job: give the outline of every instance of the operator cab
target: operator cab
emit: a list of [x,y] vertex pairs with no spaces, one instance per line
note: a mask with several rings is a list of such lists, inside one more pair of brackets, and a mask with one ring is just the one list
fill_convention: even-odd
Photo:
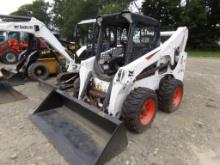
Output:
[[94,35],[93,37],[93,32],[96,31],[97,26],[96,25],[96,19],[86,19],[88,20],[83,20],[76,24],[74,31],[74,37],[76,41],[81,47],[85,45],[89,47],[92,47],[93,41],[94,39],[95,41]]
[[[91,57],[95,55],[95,52],[97,44],[98,32],[98,28],[96,23],[96,19],[86,19],[88,20],[83,20],[80,22],[76,24],[74,31],[74,36],[76,44],[81,48],[83,49],[79,50],[80,53],[75,53],[77,54],[75,60],[76,63],[82,63],[80,62]],[[84,51],[81,51],[82,50]]]
[[107,81],[111,80],[119,68],[133,61],[154,49],[160,45],[160,36],[159,21],[156,20],[150,17],[132,13],[128,12],[124,12],[110,15],[101,16],[97,18],[97,23],[99,27],[98,45],[96,55],[96,61],[97,65],[93,65],[98,77],[102,79]]

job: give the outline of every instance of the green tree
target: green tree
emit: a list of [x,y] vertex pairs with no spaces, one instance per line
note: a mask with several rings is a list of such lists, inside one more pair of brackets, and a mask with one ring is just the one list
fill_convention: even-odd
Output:
[[207,24],[209,29],[210,35],[207,36],[211,38],[212,38],[215,43],[214,42],[214,47],[220,49],[218,43],[219,40],[220,42],[220,1],[218,0],[204,0],[204,4],[206,7],[206,9],[208,13],[207,20]]
[[10,14],[12,15],[27,16],[34,17],[40,20],[46,24],[46,25],[50,25],[49,24],[51,20],[51,16],[49,12],[48,11],[50,7],[51,7],[49,3],[44,1],[45,0],[36,0],[31,4],[27,4],[22,6],[16,11]]
[[10,15],[26,16],[32,16],[32,4],[26,4],[18,8],[18,10],[11,13]]
[[182,18],[181,22],[182,21],[180,25],[185,25],[189,28],[190,32],[189,39],[189,44],[190,48],[195,49],[220,49],[218,42],[220,38],[220,30],[218,26],[219,23],[220,25],[220,4],[218,0],[191,0],[186,6]]
[[105,14],[109,14],[124,11],[122,10],[127,10],[129,5],[133,0],[99,0],[100,8],[99,7],[99,12],[98,12],[100,15]]
[[172,29],[178,26],[178,25],[180,21],[180,16],[182,12],[182,8],[180,6],[179,1],[175,0],[156,0],[158,1],[152,0],[147,0],[143,3],[142,10],[143,14],[146,15],[150,16],[160,21],[163,30],[164,29]]
[[219,49],[219,45],[217,43],[220,38],[220,31],[219,27],[220,23],[220,5],[219,0],[188,0],[185,7],[179,7],[179,1],[173,0],[160,0],[156,1],[152,0],[146,0],[142,6],[142,10],[145,15],[148,15],[160,20],[162,29],[167,29],[172,30],[180,26],[187,26],[189,29],[189,38],[188,42],[189,48],[194,49]]
[[92,18],[96,16],[98,11],[96,3],[94,3],[94,0],[62,0],[64,1],[59,0],[55,0],[55,2],[53,10],[55,16],[54,17],[54,22],[56,26],[60,29],[60,33],[65,37],[68,39],[72,39],[73,37],[73,28],[76,23],[83,19]]
[[73,37],[73,25],[83,19],[95,18],[97,15],[102,14],[107,14],[121,11],[127,8],[128,5],[131,0],[79,0],[55,0],[53,11],[55,16],[54,17],[54,22],[56,26],[60,29],[60,32],[62,36],[67,38],[68,39],[72,39]]
[[207,37],[209,29],[206,28],[208,28],[207,15],[206,9],[201,0],[191,0],[190,3],[187,4],[185,8],[184,14],[182,16],[182,21],[180,25],[184,25],[188,27],[190,32],[188,42],[191,49],[198,49],[205,48],[209,48],[209,45],[212,44],[212,40],[211,40]]

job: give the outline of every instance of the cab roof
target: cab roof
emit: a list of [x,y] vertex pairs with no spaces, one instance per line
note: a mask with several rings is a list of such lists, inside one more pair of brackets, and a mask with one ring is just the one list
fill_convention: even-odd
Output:
[[85,19],[87,20],[83,20],[78,23],[78,25],[85,24],[92,24],[96,23],[96,19]]
[[129,11],[119,13],[111,14],[100,16],[97,17],[97,22],[98,24],[102,23],[102,24],[119,25],[127,25],[132,23],[135,24],[147,25],[160,26],[160,25],[159,21],[151,17],[142,15],[129,12]]

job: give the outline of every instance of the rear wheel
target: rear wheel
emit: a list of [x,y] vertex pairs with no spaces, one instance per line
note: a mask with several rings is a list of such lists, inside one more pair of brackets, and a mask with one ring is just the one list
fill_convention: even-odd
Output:
[[179,107],[182,101],[183,95],[183,84],[180,80],[174,79],[166,79],[161,83],[160,88],[158,93],[159,103],[159,109],[165,112],[171,113],[177,110]]
[[28,69],[28,77],[32,79],[33,80],[41,79],[44,80],[48,78],[49,76],[49,71],[46,65],[45,65],[41,63],[36,62],[36,63],[31,64]]
[[132,131],[139,133],[143,132],[146,128],[150,127],[155,117],[157,110],[157,97],[155,91],[145,88],[141,88],[141,87],[133,90],[127,97],[123,105],[122,112],[122,117],[124,121],[126,126]]
[[8,64],[15,64],[17,61],[17,55],[14,53],[10,51],[11,52],[6,52],[6,53],[2,55],[2,62]]

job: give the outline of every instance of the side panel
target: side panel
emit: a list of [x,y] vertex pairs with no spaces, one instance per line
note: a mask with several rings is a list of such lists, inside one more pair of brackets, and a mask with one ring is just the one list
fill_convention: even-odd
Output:
[[181,81],[183,81],[184,77],[184,75],[186,67],[187,57],[187,53],[185,52],[183,52],[180,60],[179,61],[179,62],[173,72],[174,77],[177,79]]

